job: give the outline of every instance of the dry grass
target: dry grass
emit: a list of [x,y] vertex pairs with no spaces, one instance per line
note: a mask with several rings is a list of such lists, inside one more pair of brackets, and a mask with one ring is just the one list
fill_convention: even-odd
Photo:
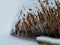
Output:
[[[46,35],[46,36],[54,37],[54,38],[60,38],[60,3],[58,1],[55,1],[55,3],[57,7],[57,9],[55,7],[51,8],[49,6],[48,0],[45,1],[47,6],[48,5],[48,10],[47,7],[44,6],[43,4],[40,3],[43,11],[43,13],[40,12],[38,12],[38,15],[36,16],[31,13],[26,14],[28,15],[26,19],[25,18],[23,22],[21,27],[19,27],[20,21],[18,22],[17,23],[15,27],[16,29],[15,29],[15,32],[17,34],[19,32],[19,36],[21,33],[22,35],[26,35],[26,36],[33,36],[34,37],[34,36]],[[39,21],[37,17],[39,17]],[[23,27],[21,28],[21,27]],[[17,30],[19,30],[17,31]],[[40,1],[39,2],[40,2]]]

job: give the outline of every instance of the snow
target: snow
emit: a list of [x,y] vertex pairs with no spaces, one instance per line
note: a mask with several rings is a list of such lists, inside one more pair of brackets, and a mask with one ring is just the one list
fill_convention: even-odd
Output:
[[18,13],[20,12],[18,12],[20,8],[21,2],[22,1],[24,0],[0,0],[0,45],[38,45],[37,42],[33,41],[20,39],[12,36],[10,34],[11,29],[11,25],[14,20],[13,21],[14,17],[15,16],[17,15],[18,17]]
[[60,39],[52,38],[44,36],[40,36],[36,38],[38,42],[39,41],[44,41],[57,44],[60,44]]

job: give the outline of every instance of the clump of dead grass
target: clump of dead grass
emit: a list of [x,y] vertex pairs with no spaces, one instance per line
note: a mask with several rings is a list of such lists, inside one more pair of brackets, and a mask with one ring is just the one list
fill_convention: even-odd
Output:
[[[60,36],[60,2],[59,2],[55,0],[55,3],[57,8],[53,7],[54,8],[49,7],[49,5],[48,0],[45,0],[47,6],[48,6],[48,10],[47,7],[43,5],[44,4],[41,4],[40,0],[39,1],[39,2],[41,5],[43,13],[41,12],[37,12],[38,14],[36,17],[34,14],[30,13],[26,14],[28,15],[26,19],[24,19],[21,26],[20,25],[20,20],[16,23],[15,28],[15,33],[16,35],[19,31],[19,35],[26,36],[32,36],[33,37],[43,35],[52,37],[57,38],[59,38]],[[40,19],[37,18],[38,16],[39,18]]]

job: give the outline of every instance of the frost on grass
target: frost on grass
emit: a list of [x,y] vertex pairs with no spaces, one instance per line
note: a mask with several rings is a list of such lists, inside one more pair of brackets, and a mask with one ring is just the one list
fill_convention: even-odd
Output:
[[20,11],[20,13],[16,22],[15,23],[14,28],[11,30],[13,30],[11,34],[17,36],[15,35],[21,36],[34,37],[41,36],[42,35],[56,38],[60,38],[60,4],[59,0],[52,0],[54,1],[50,0],[29,0],[26,2],[27,1],[23,1]]

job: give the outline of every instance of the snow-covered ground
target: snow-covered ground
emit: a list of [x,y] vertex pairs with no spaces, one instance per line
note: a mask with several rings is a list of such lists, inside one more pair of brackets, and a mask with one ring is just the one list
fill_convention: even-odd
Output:
[[[40,8],[39,3],[37,2],[37,0],[0,0],[0,45],[38,45],[36,41],[31,41],[31,40],[24,40],[24,39],[19,39],[19,38],[17,38],[10,35],[10,32],[11,32],[11,28],[13,28],[14,21],[16,21],[17,17],[19,16],[19,13],[21,8],[25,14],[26,13],[30,11],[27,9],[31,7],[33,9],[33,12],[37,13],[35,12],[37,9],[35,7],[38,5],[38,8]],[[55,41],[56,43],[58,42],[58,43],[60,43],[60,39],[59,40],[57,40],[57,42],[56,42],[56,40]],[[46,39],[46,37],[43,37],[41,39],[43,38],[43,40]],[[54,0],[53,1],[52,0],[49,1],[54,2]],[[55,4],[51,6],[54,6]],[[40,39],[40,37],[38,39]],[[27,8],[27,7],[29,7]],[[34,5],[33,5],[34,4]],[[24,8],[25,7],[25,8]],[[35,10],[35,11],[34,11]],[[15,17],[15,18],[14,18]],[[54,42],[54,41],[53,42]]]
[[22,0],[0,0],[0,45],[38,45],[37,42],[33,41],[25,40],[14,37],[10,35],[11,28],[10,28],[12,23],[14,20],[13,19],[15,15],[18,15],[18,13],[21,3],[21,1],[24,1]]
[[57,39],[44,36],[41,36],[36,38],[37,40],[38,41],[42,41],[51,43],[55,44],[59,44],[60,45],[60,39]]

